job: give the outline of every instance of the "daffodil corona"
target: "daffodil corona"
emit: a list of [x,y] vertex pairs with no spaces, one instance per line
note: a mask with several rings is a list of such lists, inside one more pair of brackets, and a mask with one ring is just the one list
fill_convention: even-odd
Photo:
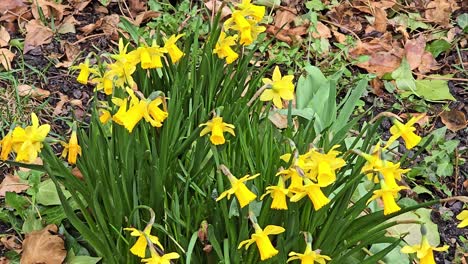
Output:
[[272,79],[264,78],[262,80],[264,84],[269,86],[271,89],[264,90],[260,97],[260,101],[273,101],[273,103],[277,108],[282,109],[283,105],[282,100],[294,100],[294,86],[293,82],[294,76],[292,75],[287,75],[283,77],[282,76],[278,66],[276,66],[273,72]]
[[426,231],[424,225],[423,227],[422,225],[421,230],[422,235],[421,244],[410,246],[404,246],[401,250],[402,253],[410,254],[411,253],[416,253],[417,258],[420,260],[419,264],[436,264],[434,257],[433,251],[446,251],[450,247],[447,245],[440,247],[435,247],[431,246],[428,240],[426,235]]
[[16,127],[13,131],[11,140],[13,149],[17,154],[16,161],[20,161],[30,163],[34,161],[37,157],[42,147],[42,143],[45,139],[50,130],[50,125],[47,124],[39,126],[39,121],[35,113],[32,113],[31,116],[32,124],[24,129],[20,127]]
[[253,223],[253,225],[255,232],[251,237],[251,239],[244,240],[239,244],[238,249],[241,249],[244,245],[247,250],[251,244],[256,243],[257,247],[259,251],[261,260],[265,260],[271,258],[280,252],[276,249],[275,249],[270,240],[268,236],[271,235],[276,235],[284,232],[285,230],[284,228],[279,226],[271,225],[266,226],[264,230],[256,223]]
[[406,124],[403,124],[397,120],[394,120],[394,125],[390,128],[390,132],[392,135],[389,139],[385,147],[386,148],[389,146],[396,140],[400,137],[402,137],[405,143],[405,145],[407,149],[411,149],[418,145],[422,138],[413,132],[417,129],[412,126],[420,119],[416,117],[412,117]]
[[151,225],[146,227],[143,231],[141,231],[135,228],[124,228],[124,230],[131,231],[130,235],[133,236],[138,237],[137,241],[135,243],[130,250],[131,253],[143,259],[146,255],[146,251],[148,244],[148,240],[160,247],[162,249],[164,249],[162,245],[159,240],[159,238],[150,234],[151,232]]
[[219,38],[213,51],[214,54],[217,54],[220,59],[226,59],[226,64],[230,64],[235,61],[238,57],[238,54],[230,47],[236,44],[237,36],[238,35],[230,36],[226,36],[226,32],[221,32]]
[[73,129],[69,142],[70,143],[63,143],[61,144],[65,147],[62,153],[62,157],[64,157],[68,156],[68,163],[71,164],[76,164],[77,156],[82,154],[81,149],[82,148],[78,145],[78,141],[75,128]]
[[200,133],[200,137],[205,135],[209,133],[211,133],[210,140],[214,145],[221,145],[225,143],[224,132],[227,132],[234,136],[235,136],[235,134],[234,130],[235,126],[231,124],[225,123],[223,122],[223,118],[221,117],[214,117],[214,118],[206,123],[200,124],[200,128],[202,126],[206,126]]
[[227,199],[230,199],[231,195],[234,194],[238,201],[241,208],[245,207],[247,205],[251,202],[256,199],[257,195],[250,191],[244,183],[249,180],[251,180],[259,176],[259,173],[252,176],[247,175],[239,179],[238,179],[230,173],[226,173],[231,185],[231,188],[227,190],[220,194],[220,196],[215,200],[218,201],[227,196]]
[[185,34],[181,34],[177,35],[171,35],[165,42],[164,48],[166,49],[171,59],[172,63],[176,63],[177,62],[183,57],[184,53],[178,48],[176,44],[177,40],[181,38]]

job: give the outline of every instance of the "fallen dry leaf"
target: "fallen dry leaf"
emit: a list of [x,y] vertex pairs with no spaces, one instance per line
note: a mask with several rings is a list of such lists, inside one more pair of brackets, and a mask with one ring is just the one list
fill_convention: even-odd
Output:
[[312,32],[312,37],[315,38],[331,38],[331,32],[329,28],[322,23],[320,22],[318,22],[316,28],[316,32]]
[[5,48],[0,48],[0,64],[2,64],[4,68],[4,69],[9,70],[11,69],[11,63],[13,59],[15,56],[15,54],[9,50]]
[[43,229],[38,231],[34,231],[28,234],[23,242],[23,252],[21,258],[21,264],[58,264],[63,263],[67,253],[64,243],[63,239],[57,234],[58,229],[56,225],[52,224],[47,226]]
[[281,28],[286,29],[290,28],[290,24],[293,23],[297,16],[297,12],[295,9],[289,8],[283,7],[285,8],[278,9],[275,16],[274,21],[274,26],[278,28]]
[[129,0],[129,6],[131,14],[134,16],[139,13],[143,12],[147,10],[146,3],[146,1],[136,0]]
[[18,93],[21,96],[30,96],[37,99],[43,99],[49,96],[50,94],[50,92],[46,90],[39,88],[29,86],[31,85],[22,84],[17,87]]
[[330,18],[331,21],[337,24],[345,27],[350,30],[354,32],[358,32],[362,30],[362,24],[365,20],[364,16],[361,16],[353,12],[353,7],[348,1],[344,1],[338,5],[333,7],[329,12],[325,15]]
[[0,197],[5,197],[6,192],[11,192],[20,193],[28,189],[29,185],[25,183],[21,183],[19,177],[20,176],[7,174],[4,179],[0,185]]
[[119,37],[117,29],[118,29],[118,24],[120,21],[119,15],[115,14],[113,14],[111,15],[105,16],[102,20],[101,28],[104,33],[109,36],[114,40],[118,40]]
[[384,85],[382,81],[378,78],[375,78],[370,81],[370,84],[372,88],[373,93],[379,97],[384,97],[385,95],[385,93],[383,89]]
[[56,3],[52,0],[53,1],[41,0],[36,0],[32,2],[31,10],[33,15],[35,19],[41,19],[41,17],[38,10],[38,7],[40,7],[43,14],[46,18],[51,18],[52,16],[56,19],[54,20],[59,22],[62,21],[64,14],[65,10],[70,7],[69,6]]
[[284,129],[287,128],[288,124],[287,116],[279,113],[277,112],[273,112],[275,113],[270,113],[268,117],[271,122],[278,128],[280,129]]
[[336,30],[332,30],[332,32],[334,36],[339,43],[344,44],[346,43],[346,35],[341,33]]
[[423,35],[421,35],[416,39],[408,40],[405,44],[404,48],[405,50],[405,55],[408,62],[410,66],[411,70],[413,70],[419,67],[421,63],[422,59],[422,56],[425,51],[426,41]]
[[0,0],[0,14],[2,14],[6,12],[7,11],[12,10],[18,7],[26,6],[26,4],[21,0]]
[[79,12],[83,10],[91,1],[92,0],[68,0],[68,3],[74,10]]
[[65,56],[65,60],[57,63],[54,67],[58,68],[62,67],[67,68],[73,65],[73,63],[81,51],[79,46],[77,45],[73,45],[66,41],[64,41],[60,43],[63,51],[64,49]]
[[68,96],[61,93],[59,93],[60,97],[60,99],[58,103],[56,105],[53,112],[53,116],[55,116],[61,114],[63,112],[63,108],[66,103],[70,101],[69,100]]
[[24,52],[25,54],[36,47],[41,45],[44,44],[50,43],[52,39],[53,33],[51,29],[41,24],[40,20],[35,19],[28,22],[25,27],[26,27],[26,35],[24,43]]
[[84,178],[80,170],[76,167],[74,167],[71,171],[72,175],[79,179],[79,180],[83,180]]
[[5,257],[0,257],[0,264],[10,264],[10,261]]
[[460,8],[455,0],[433,0],[426,6],[425,13],[425,17],[428,21],[436,23],[442,26],[449,26],[451,13]]
[[421,62],[419,66],[418,67],[418,71],[423,74],[427,73],[433,70],[435,70],[439,68],[437,62],[431,53],[425,50],[421,58]]
[[386,11],[382,8],[374,8],[374,12],[373,14],[375,19],[373,25],[376,31],[383,33],[387,32],[386,31],[388,22],[387,15]]
[[458,110],[454,109],[451,110],[442,112],[440,115],[442,123],[445,124],[448,129],[454,132],[466,128],[468,124],[464,113]]
[[415,117],[419,120],[415,122],[421,127],[425,127],[430,124],[429,123],[430,120],[428,115],[426,114],[428,113],[404,113],[399,116],[404,119],[408,119],[412,117]]
[[[214,12],[215,14],[218,12],[222,5],[222,1],[216,0],[210,0],[204,3],[206,8],[211,12]],[[225,4],[221,10],[220,19],[222,20],[226,17],[232,14],[232,12],[230,8],[226,5]]]
[[137,15],[133,21],[130,20],[132,19],[128,19],[135,25],[138,26],[142,23],[147,21],[153,18],[159,17],[161,14],[162,13],[158,12],[150,10],[151,11],[145,11]]
[[66,17],[65,17],[61,24],[58,27],[57,32],[61,34],[72,33],[76,33],[75,26],[76,25],[80,23],[71,15],[70,15]]
[[21,253],[22,250],[22,246],[19,239],[14,235],[8,235],[0,238],[0,243],[3,244],[6,249],[16,251],[14,252]]
[[8,44],[10,40],[10,35],[6,29],[2,26],[0,26],[0,48],[8,46]]

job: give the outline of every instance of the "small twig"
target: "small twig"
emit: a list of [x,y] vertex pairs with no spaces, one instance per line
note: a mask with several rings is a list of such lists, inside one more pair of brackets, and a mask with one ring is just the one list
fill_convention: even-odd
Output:
[[270,84],[265,84],[267,85],[264,85],[258,90],[257,91],[249,101],[247,104],[248,107],[250,107],[254,102],[263,92],[265,90],[269,87],[270,87]]
[[130,10],[126,2],[127,1],[121,1],[124,3],[125,7],[127,10],[128,14],[129,14],[131,19],[134,20],[133,15],[132,15]]
[[335,23],[331,21],[323,19],[320,19],[320,21],[322,21],[332,25],[336,26],[345,30],[349,32],[360,41],[361,41],[360,37],[354,32],[350,29],[340,24]]
[[382,116],[388,117],[392,117],[395,118],[400,121],[403,122],[403,120],[397,115],[393,113],[389,112],[382,112],[378,114],[368,123],[373,123],[377,120]]
[[70,44],[73,46],[78,44],[82,42],[91,38],[102,36],[106,35],[106,33],[98,33],[96,34],[90,35],[83,38],[79,40],[72,43]]
[[[371,252],[366,248],[362,248],[363,251],[369,256],[373,256],[373,253]],[[380,260],[378,260],[377,263],[381,264],[385,264],[386,263]]]

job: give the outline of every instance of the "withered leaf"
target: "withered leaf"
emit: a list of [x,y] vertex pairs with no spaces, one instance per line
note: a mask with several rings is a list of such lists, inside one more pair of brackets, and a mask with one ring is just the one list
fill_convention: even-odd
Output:
[[9,50],[5,48],[0,48],[0,64],[2,64],[4,68],[4,69],[9,70],[11,69],[11,63],[15,56],[15,54]]
[[375,19],[373,25],[376,31],[378,31],[382,33],[385,33],[386,31],[388,22],[387,15],[386,11],[382,8],[374,8],[374,14],[373,14]]
[[117,29],[119,27],[117,26],[120,21],[120,19],[118,15],[117,14],[113,14],[111,15],[105,16],[102,21],[101,28],[104,33],[109,36],[114,40],[118,40],[119,36],[118,37],[118,33]]
[[20,193],[28,189],[29,185],[25,183],[20,182],[20,180],[19,176],[7,174],[4,179],[0,185],[0,197],[5,197],[6,192],[11,192]]
[[2,26],[0,26],[0,48],[8,46],[8,44],[10,40],[10,35],[6,29]]
[[[210,0],[206,2],[205,1],[205,6],[209,11],[217,13],[221,7],[222,5],[222,1],[216,0]],[[225,4],[221,10],[220,20],[221,18],[221,20],[228,16],[232,14],[232,12],[230,8],[226,5]]]
[[14,252],[20,253],[22,250],[22,246],[20,240],[14,235],[8,235],[0,238],[0,242],[6,249],[16,251]]
[[421,35],[416,39],[408,40],[405,45],[405,55],[408,62],[410,66],[410,69],[413,70],[420,66],[422,58],[422,56],[425,51],[426,41],[423,35]]
[[12,10],[18,7],[21,7],[27,5],[21,0],[0,0],[0,14],[2,14],[9,10]]
[[21,96],[30,96],[37,99],[43,99],[49,96],[50,94],[50,92],[46,90],[43,89],[30,86],[31,85],[22,84],[17,87],[18,93]]
[[440,115],[442,123],[445,124],[448,129],[454,132],[466,128],[468,124],[464,113],[458,110],[454,109],[451,110],[442,112]]
[[58,264],[62,263],[65,259],[67,252],[65,248],[64,242],[62,238],[57,234],[58,229],[56,225],[52,224],[47,226],[43,229],[38,231],[34,231],[28,234],[23,242],[23,251],[21,259],[21,264]]
[[455,0],[433,0],[426,6],[425,13],[425,18],[430,21],[438,24],[442,26],[449,26],[450,20],[450,16],[452,12],[460,8]]
[[434,58],[432,54],[433,53],[427,52],[429,51],[424,51],[423,55],[422,53],[421,61],[420,65],[418,67],[419,72],[424,74],[430,72],[430,71],[438,69],[437,62]]
[[331,33],[330,29],[321,22],[318,22],[316,27],[316,31],[318,32],[312,32],[312,37],[315,38],[331,38]]
[[53,33],[51,29],[41,24],[40,20],[35,19],[30,21],[26,24],[26,35],[24,43],[24,52],[25,54],[36,47],[41,45],[44,44],[50,43],[52,39]]
[[63,108],[66,103],[70,101],[69,100],[68,96],[61,93],[59,93],[60,95],[60,100],[56,105],[53,112],[53,116],[55,116],[61,114],[63,112]]
[[38,7],[40,7],[43,14],[46,18],[51,18],[52,16],[54,17],[56,21],[62,21],[64,14],[65,10],[70,7],[69,6],[56,3],[55,1],[40,0],[36,0],[32,2],[31,10],[33,15],[35,19],[41,19],[41,17],[39,13]]

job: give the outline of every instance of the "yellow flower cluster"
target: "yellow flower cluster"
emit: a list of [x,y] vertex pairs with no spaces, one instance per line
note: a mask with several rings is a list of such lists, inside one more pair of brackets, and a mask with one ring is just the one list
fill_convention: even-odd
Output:
[[[141,258],[143,262],[151,264],[170,264],[172,259],[177,259],[181,256],[175,252],[164,254],[160,254],[156,251],[155,246],[158,246],[161,250],[165,250],[160,242],[158,237],[151,235],[151,225],[149,225],[142,231],[135,228],[124,228],[124,230],[131,231],[130,235],[133,236],[138,237],[137,240],[130,250],[131,253]],[[146,249],[149,249],[151,257],[146,259]]]
[[[242,2],[236,6],[236,8],[232,13],[231,17],[224,22],[224,30],[226,31],[221,32],[213,53],[218,55],[219,58],[226,59],[226,63],[230,64],[238,58],[238,54],[230,47],[235,46],[237,41],[244,46],[252,44],[258,36],[258,35],[267,29],[263,26],[259,26],[258,24],[263,18],[265,14],[265,7],[252,4],[250,0],[242,0]],[[238,33],[230,36],[225,32],[232,30]]]
[[10,153],[15,151],[16,155],[16,161],[31,163],[38,157],[38,153],[41,151],[42,145],[50,130],[50,125],[47,124],[39,126],[39,122],[38,118],[35,113],[31,113],[31,125],[24,128],[20,127],[16,127],[5,136],[0,142],[1,147],[0,160],[7,160]]

